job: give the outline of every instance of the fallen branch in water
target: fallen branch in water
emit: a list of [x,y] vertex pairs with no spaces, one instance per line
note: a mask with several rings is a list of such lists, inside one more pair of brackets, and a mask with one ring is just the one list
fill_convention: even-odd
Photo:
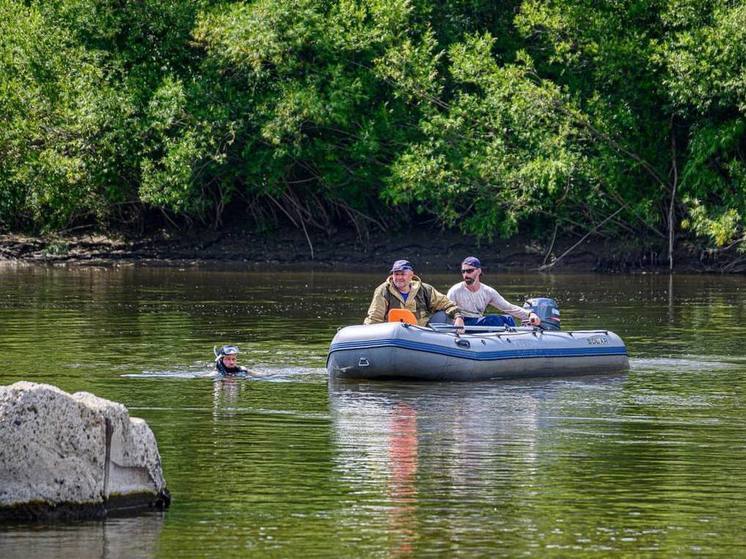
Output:
[[578,246],[584,242],[587,238],[598,230],[602,226],[622,211],[627,206],[622,206],[616,211],[594,227],[576,243],[551,263],[542,265],[537,269],[540,271],[544,271],[552,268],[561,260]]

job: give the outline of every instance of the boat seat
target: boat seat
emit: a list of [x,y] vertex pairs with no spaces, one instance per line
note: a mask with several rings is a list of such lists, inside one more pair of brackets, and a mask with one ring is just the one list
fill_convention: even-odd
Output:
[[402,322],[408,324],[416,325],[417,321],[414,314],[410,310],[401,308],[390,309],[388,316],[388,322]]

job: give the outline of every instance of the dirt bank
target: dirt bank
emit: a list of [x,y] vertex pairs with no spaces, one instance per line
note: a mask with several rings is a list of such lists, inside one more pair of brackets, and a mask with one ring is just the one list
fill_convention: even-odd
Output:
[[[481,243],[472,238],[452,233],[438,231],[383,234],[363,240],[350,233],[342,233],[331,238],[322,237],[307,239],[301,231],[287,230],[267,237],[243,231],[204,231],[174,234],[165,232],[138,239],[93,235],[30,237],[18,235],[0,235],[0,260],[29,262],[109,265],[121,262],[181,263],[186,262],[223,262],[272,263],[329,266],[345,265],[359,269],[382,269],[398,258],[409,258],[420,270],[447,271],[455,269],[466,255],[475,254],[492,270],[516,271],[543,270],[555,272],[581,272],[668,273],[668,259],[664,243],[660,241],[622,240],[591,238],[579,242],[579,238],[558,239],[552,244],[526,238]],[[675,272],[746,273],[746,258],[735,254],[718,254],[702,251],[688,243],[680,242],[675,255]]]

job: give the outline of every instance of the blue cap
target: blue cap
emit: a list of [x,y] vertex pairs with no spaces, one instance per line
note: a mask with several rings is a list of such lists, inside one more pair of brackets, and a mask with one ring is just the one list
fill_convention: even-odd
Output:
[[471,266],[475,268],[481,268],[481,263],[479,259],[475,257],[471,256],[467,257],[463,260],[462,265],[467,265]]
[[409,270],[413,270],[413,266],[409,261],[405,260],[398,260],[394,262],[394,263],[389,273],[399,272]]

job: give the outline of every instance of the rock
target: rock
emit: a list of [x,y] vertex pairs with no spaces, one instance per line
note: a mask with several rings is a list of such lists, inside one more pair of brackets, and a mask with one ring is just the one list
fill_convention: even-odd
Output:
[[114,511],[165,508],[171,501],[162,472],[158,449],[153,433],[143,420],[130,417],[123,405],[83,392],[70,395],[53,386],[28,382],[19,382],[9,386],[0,387],[0,519],[29,520],[71,518],[101,518]]

